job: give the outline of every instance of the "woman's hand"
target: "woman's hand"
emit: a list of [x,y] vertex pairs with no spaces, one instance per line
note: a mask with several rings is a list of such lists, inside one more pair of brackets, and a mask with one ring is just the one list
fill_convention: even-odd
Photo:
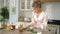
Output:
[[30,25],[26,26],[26,29],[29,29],[30,27]]
[[37,29],[37,27],[33,27],[33,29]]

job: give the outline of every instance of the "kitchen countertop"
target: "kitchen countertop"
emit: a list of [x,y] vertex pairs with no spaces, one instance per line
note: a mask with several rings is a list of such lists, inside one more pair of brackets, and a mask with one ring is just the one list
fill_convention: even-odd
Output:
[[[5,28],[6,29],[0,29],[0,34],[34,34],[31,32],[26,31],[20,32],[18,32],[20,31],[16,29],[14,30],[9,30]],[[53,29],[60,27],[58,25],[48,24],[48,30],[44,31],[43,34],[51,34],[49,30],[48,32],[49,28],[52,29],[53,27]],[[59,27],[57,27],[57,26],[58,26]]]
[[[20,32],[19,31],[19,30],[14,29],[16,30],[7,30],[6,28],[4,29],[0,29],[0,34],[34,34],[31,32],[26,31]],[[54,27],[52,28],[57,28],[60,27],[58,25],[48,24],[48,27],[50,28]],[[43,34],[50,34],[49,31],[44,31]],[[57,26],[58,26],[58,27],[57,27]]]
[[19,30],[10,30],[4,29],[0,29],[0,34],[33,34],[31,32],[23,31],[24,32],[19,32]]
[[[18,31],[20,30],[10,30],[4,29],[0,29],[0,34],[34,34],[31,32],[26,31],[20,32]],[[42,33],[45,34],[47,34],[47,32]]]

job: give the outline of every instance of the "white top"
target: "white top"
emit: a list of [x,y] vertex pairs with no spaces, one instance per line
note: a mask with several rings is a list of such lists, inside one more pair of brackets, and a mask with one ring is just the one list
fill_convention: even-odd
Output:
[[39,28],[37,29],[42,29],[42,30],[46,28],[47,24],[47,13],[46,13],[42,11],[40,15],[37,17],[37,14],[33,12],[31,13],[33,14],[32,21],[30,24],[30,25],[34,25],[32,26]]

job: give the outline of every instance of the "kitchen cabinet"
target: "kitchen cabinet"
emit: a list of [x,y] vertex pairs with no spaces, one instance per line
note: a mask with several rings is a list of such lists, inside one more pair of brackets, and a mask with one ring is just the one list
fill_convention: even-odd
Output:
[[27,10],[31,10],[32,8],[32,4],[34,0],[20,0],[20,10],[25,10],[23,11]]
[[60,26],[58,25],[48,24],[48,27],[47,28],[49,33],[52,34],[59,34],[59,28]]
[[[32,3],[33,3],[33,1],[35,1],[35,0],[19,0],[19,2],[18,2],[18,21],[20,21],[19,19],[21,17],[23,18],[24,17],[24,18],[27,17],[30,18],[29,14],[31,15],[32,12]],[[28,14],[28,13],[30,13]],[[28,15],[27,14],[28,14]]]

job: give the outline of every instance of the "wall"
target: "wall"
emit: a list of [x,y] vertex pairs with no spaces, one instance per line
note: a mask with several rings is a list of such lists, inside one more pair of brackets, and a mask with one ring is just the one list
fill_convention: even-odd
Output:
[[60,13],[60,2],[54,2],[52,3],[45,3],[42,5],[42,9],[48,13],[48,19],[60,20],[60,15],[59,17]]

